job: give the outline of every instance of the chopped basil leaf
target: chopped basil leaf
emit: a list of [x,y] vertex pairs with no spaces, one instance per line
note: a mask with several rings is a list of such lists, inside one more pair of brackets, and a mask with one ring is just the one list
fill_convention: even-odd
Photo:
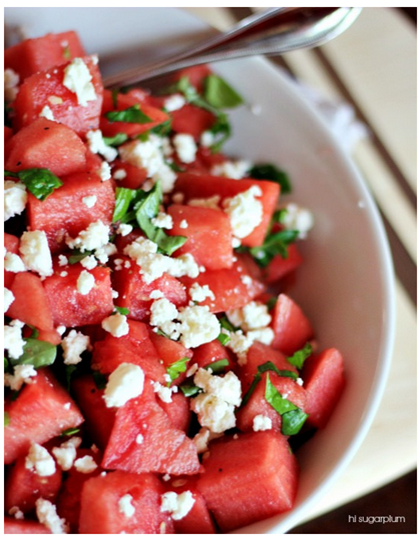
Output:
[[111,137],[103,137],[105,144],[116,147],[122,144],[126,141],[127,141],[128,137],[125,133],[117,133],[115,136]]
[[9,413],[5,411],[4,414],[4,426],[7,427],[10,423],[10,417]]
[[220,359],[222,360],[215,361],[205,366],[205,369],[210,370],[215,374],[219,374],[224,372],[225,368],[229,366],[229,362],[228,359]]
[[124,307],[115,306],[115,312],[113,313],[118,313],[125,316],[129,315],[129,309]]
[[139,103],[132,106],[124,110],[116,110],[105,113],[105,117],[111,122],[120,122],[142,124],[152,123],[152,119],[141,111]]
[[222,316],[219,320],[221,327],[231,332],[238,330],[228,319],[226,316]]
[[173,162],[165,161],[165,164],[174,171],[177,172],[183,172],[186,170],[177,164],[178,163]]
[[307,416],[304,412],[286,398],[283,397],[277,390],[270,380],[269,375],[267,375],[265,394],[266,401],[276,410],[278,414],[282,416],[282,433],[286,435],[293,435],[298,433],[306,420]]
[[171,132],[172,126],[172,119],[171,117],[159,125],[153,127],[150,131],[155,134],[159,136],[166,136]]
[[204,79],[204,96],[208,103],[217,108],[234,108],[240,105],[244,102],[241,96],[224,80],[220,77],[214,74],[211,74]]
[[230,340],[230,336],[224,333],[220,333],[218,337],[217,338],[218,341],[222,343],[225,347]]
[[271,361],[267,361],[257,367],[257,372],[252,382],[250,387],[244,397],[242,401],[242,406],[246,405],[246,404],[260,381],[262,377],[262,374],[268,371],[273,371],[278,375],[282,377],[289,377],[295,381],[298,377],[295,372],[287,370],[279,370]]
[[154,235],[151,236],[150,239],[158,244],[160,250],[166,255],[170,256],[178,249],[186,243],[188,237],[182,236],[169,236],[165,234],[161,228],[157,228]]
[[147,142],[149,139],[149,132],[147,131],[142,133],[141,133],[136,136],[136,139],[140,140],[142,142]]
[[24,364],[32,364],[36,369],[54,364],[57,352],[57,347],[47,342],[35,339],[36,338],[25,338],[26,345],[23,348],[23,354],[17,359],[8,358],[12,366]]
[[271,311],[275,306],[277,302],[278,298],[277,297],[273,297],[269,299],[266,304],[269,311]]
[[312,346],[308,342],[303,348],[295,352],[291,357],[287,357],[287,361],[292,365],[299,369],[299,370],[302,368],[305,361],[312,353]]
[[8,360],[5,356],[4,359],[4,373],[10,372],[11,370],[11,368]]
[[224,143],[230,138],[231,134],[231,127],[227,117],[224,113],[220,113],[217,117],[215,122],[209,130],[213,134],[215,138],[214,142],[210,147],[212,153],[216,153],[220,152],[222,148]]
[[61,437],[68,436],[72,436],[80,432],[80,428],[69,428],[65,430],[60,434]]
[[63,50],[63,58],[67,60],[70,60],[71,58],[71,53],[69,45],[66,45]]
[[38,338],[39,334],[39,331],[33,326],[28,324],[27,326],[32,330],[31,337],[32,338]]
[[181,384],[180,387],[181,390],[186,397],[191,397],[196,395],[203,391],[202,390],[202,389],[195,385],[192,380],[190,380]]
[[256,179],[260,179],[267,180],[275,182],[279,184],[281,188],[281,194],[286,194],[291,192],[291,184],[288,176],[285,172],[281,170],[276,166],[272,164],[259,164],[255,165],[250,169],[249,174],[252,178]]
[[118,98],[119,90],[118,88],[114,88],[111,92],[113,108],[116,109],[118,105]]
[[73,375],[73,373],[77,370],[77,366],[75,365],[66,365],[65,370],[66,386],[68,391],[70,392],[71,379]]
[[81,252],[77,249],[74,249],[72,255],[68,257],[68,262],[71,266],[79,262],[83,259],[90,255],[92,255],[92,251]]
[[281,230],[281,231],[268,235],[265,240],[262,246],[249,248],[249,251],[259,265],[265,268],[278,253],[282,258],[287,259],[288,255],[287,249],[288,245],[295,241],[300,233],[296,230]]
[[[187,364],[190,359],[189,357],[184,357],[179,360],[171,364],[167,369],[167,373],[170,377],[171,378],[171,382],[177,379],[181,373],[185,372],[187,368]],[[167,384],[170,385],[170,383]]]
[[32,168],[23,170],[16,173],[5,171],[5,177],[17,177],[37,199],[43,201],[56,189],[63,185],[62,181],[48,169],[44,168]]
[[98,371],[94,371],[93,374],[94,381],[97,388],[99,390],[105,389],[107,383],[107,379],[106,376]]
[[136,195],[136,190],[121,187],[117,187],[115,193],[116,193],[115,204],[112,222],[114,223],[120,221],[126,214],[129,208],[131,203],[134,199]]

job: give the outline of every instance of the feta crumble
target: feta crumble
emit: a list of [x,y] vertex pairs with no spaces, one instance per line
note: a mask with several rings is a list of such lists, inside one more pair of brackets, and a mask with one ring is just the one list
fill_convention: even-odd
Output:
[[286,229],[292,230],[296,230],[299,232],[298,237],[300,239],[305,239],[308,233],[312,228],[314,224],[314,218],[312,212],[305,208],[298,205],[294,203],[290,203],[285,206],[286,211],[282,218],[282,223]]
[[63,85],[77,95],[77,101],[80,106],[86,107],[89,101],[93,101],[97,99],[94,87],[92,83],[92,76],[85,62],[80,58],[75,58],[64,70]]
[[118,181],[120,181],[126,178],[127,177],[127,173],[125,169],[116,169],[113,174],[113,178]]
[[[118,155],[117,149],[113,147],[106,144],[103,137],[102,133],[99,129],[97,130],[92,130],[87,132],[86,137],[88,146],[91,152],[95,154],[99,154],[103,156],[107,162],[113,162]],[[118,178],[115,177],[116,171],[114,174],[114,179],[123,179],[122,177]],[[120,171],[125,173],[123,177],[127,176],[125,170]]]
[[36,443],[32,443],[30,447],[28,454],[25,460],[25,468],[31,470],[41,477],[51,476],[55,473],[56,469],[55,462],[53,458],[50,454],[47,449]]
[[77,280],[77,290],[80,294],[84,295],[88,295],[92,289],[93,289],[95,284],[95,280],[94,275],[93,275],[86,270],[82,270]]
[[210,312],[208,306],[189,306],[180,311],[178,318],[181,323],[180,330],[181,336],[180,340],[183,345],[188,348],[194,348],[206,343],[210,342],[218,337],[220,333],[220,325],[216,316]]
[[32,378],[36,376],[37,372],[33,365],[29,364],[23,364],[14,366],[13,375],[8,373],[4,373],[4,385],[9,387],[15,391],[19,391],[24,383],[32,383],[33,379]]
[[4,222],[16,215],[20,215],[25,209],[27,201],[28,196],[25,185],[19,181],[6,180],[4,183]]
[[39,114],[39,117],[43,117],[48,120],[51,121],[56,121],[54,117],[53,113],[51,109],[48,105],[45,105]]
[[171,229],[173,228],[173,220],[171,216],[171,215],[161,212],[159,212],[157,216],[151,219],[152,224],[158,228]]
[[144,373],[140,366],[128,363],[122,363],[110,374],[103,396],[107,407],[120,407],[130,400],[142,394],[144,386]]
[[104,319],[101,324],[102,328],[113,336],[118,338],[127,335],[129,332],[129,327],[126,316],[117,312],[116,314],[111,315]]
[[181,162],[188,164],[194,162],[195,158],[196,158],[197,146],[192,135],[183,133],[179,133],[174,136],[172,141],[178,156]]
[[125,494],[119,499],[118,504],[119,512],[121,513],[125,516],[129,518],[133,516],[135,512],[135,508],[132,503],[133,499],[133,497],[129,494]]
[[195,502],[195,500],[191,491],[185,491],[178,495],[176,492],[167,492],[162,495],[161,512],[169,512],[173,520],[177,521],[182,519],[189,513],[193,506]]
[[97,196],[95,195],[90,195],[82,198],[82,202],[86,205],[86,207],[90,208],[94,207],[97,201]]
[[223,202],[224,211],[228,214],[232,230],[233,235],[240,239],[248,236],[262,222],[263,212],[262,202],[256,199],[262,195],[261,189],[255,185],[247,190],[238,194],[231,198],[226,198]]
[[9,509],[8,514],[13,517],[17,520],[24,520],[24,513],[20,510],[18,506],[14,506]]
[[51,450],[58,464],[63,471],[68,471],[72,467],[77,455],[76,448],[73,443],[64,442],[59,447],[55,447]]
[[186,219],[183,219],[180,223],[180,228],[184,229],[188,228],[188,221],[187,223]]
[[103,161],[100,166],[99,171],[98,169],[98,174],[101,179],[102,182],[109,180],[112,176],[111,175],[111,170],[110,166],[107,162]]
[[196,282],[189,288],[188,292],[192,300],[198,302],[203,302],[207,297],[215,301],[214,293],[210,289],[208,285],[201,286]]
[[88,455],[82,457],[75,460],[74,465],[77,471],[84,474],[88,474],[92,472],[97,469],[98,465],[97,465],[92,456]]
[[119,223],[117,228],[116,233],[124,237],[131,233],[133,229],[133,226],[129,224],[121,223]]
[[188,201],[188,205],[195,207],[201,207],[213,209],[220,209],[219,204],[221,199],[220,195],[216,195],[206,198],[199,198],[191,199]]
[[68,533],[70,529],[68,524],[66,523],[65,519],[61,518],[57,515],[56,506],[49,501],[42,498],[38,498],[35,503],[36,509],[36,514],[39,522],[44,525],[50,530],[52,534],[64,534]]
[[80,355],[90,347],[90,341],[89,336],[85,335],[84,334],[73,329],[66,337],[62,340],[61,345],[63,349],[64,364],[69,365],[74,365],[79,363],[83,360]]
[[14,295],[12,291],[5,287],[4,288],[4,313],[6,313],[11,305],[15,299]]
[[82,252],[99,249],[107,244],[109,239],[109,226],[99,220],[90,224],[86,229],[81,231],[75,239],[68,237],[66,240],[66,244],[72,249],[78,248]]
[[12,359],[17,359],[23,354],[26,341],[22,338],[22,334],[21,330],[24,325],[22,322],[16,323],[17,320],[10,322],[10,325],[5,325],[3,334],[4,338],[4,348],[8,351],[9,355]]
[[253,419],[253,431],[257,432],[258,431],[264,431],[272,429],[272,421],[269,417],[259,414],[261,415],[256,415]]
[[122,144],[118,149],[122,161],[135,166],[145,169],[148,177],[151,177],[158,172],[160,168],[164,165],[164,160],[161,145],[160,137],[151,135],[147,141],[134,140]]
[[247,161],[243,160],[232,161],[228,160],[220,164],[214,165],[211,169],[211,174],[216,176],[220,176],[236,180],[241,179],[247,176],[249,171],[251,167],[251,163]]
[[14,101],[16,97],[18,92],[18,88],[20,79],[19,74],[12,69],[8,68],[4,70],[4,98],[7,103]]
[[240,309],[233,309],[226,311],[226,315],[231,323],[236,327],[240,327],[242,330],[247,331],[253,329],[257,329],[265,327],[269,325],[271,321],[271,316],[268,312],[268,308],[266,304],[256,301],[252,301]]
[[185,105],[186,102],[184,97],[180,94],[173,94],[165,99],[163,105],[167,112],[172,112],[181,108]]
[[97,265],[98,263],[94,256],[90,256],[92,255],[85,257],[80,260],[80,263],[85,269],[90,270],[94,269]]

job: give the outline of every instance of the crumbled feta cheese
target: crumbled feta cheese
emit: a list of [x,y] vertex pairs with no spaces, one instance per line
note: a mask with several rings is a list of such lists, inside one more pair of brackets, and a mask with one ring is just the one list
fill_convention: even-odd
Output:
[[14,517],[17,520],[24,520],[24,513],[20,510],[18,506],[13,506],[13,507],[9,509],[8,513],[9,515]]
[[69,238],[66,239],[67,245],[72,249],[78,248],[82,252],[99,249],[107,244],[109,239],[109,226],[99,220],[90,224],[85,230],[81,231],[75,239]]
[[97,261],[94,256],[86,256],[86,257],[80,260],[80,263],[85,269],[90,270],[94,269],[97,265]]
[[236,180],[241,179],[247,176],[249,171],[251,167],[251,163],[243,160],[233,161],[228,160],[220,164],[214,165],[211,170],[211,174],[216,176],[220,176]]
[[179,133],[174,136],[172,141],[177,153],[180,160],[184,163],[193,163],[196,157],[197,146],[192,135],[183,133]]
[[201,207],[213,209],[220,209],[219,204],[221,199],[220,195],[216,195],[206,198],[200,198],[192,199],[188,201],[188,205],[195,207]]
[[44,525],[50,530],[52,534],[64,534],[68,533],[70,529],[68,524],[66,523],[65,519],[61,518],[57,515],[56,506],[49,501],[42,498],[38,498],[35,503],[36,510],[36,514],[39,522]]
[[26,206],[28,196],[25,185],[19,181],[6,180],[4,183],[4,222],[16,215],[20,215],[24,210]]
[[144,440],[144,436],[142,434],[138,434],[136,437],[136,443],[138,444],[142,444]]
[[185,197],[184,193],[180,192],[178,193],[173,194],[172,199],[173,203],[180,204],[182,204],[185,198]]
[[118,169],[113,172],[113,178],[118,181],[120,181],[126,178],[127,177],[127,173],[125,169]]
[[63,85],[71,91],[76,94],[78,104],[81,106],[86,107],[89,101],[93,101],[97,99],[94,87],[92,83],[92,76],[85,62],[80,58],[75,58],[64,70]]
[[177,177],[175,173],[165,162],[152,177],[153,183],[160,182],[163,193],[169,193],[173,190]]
[[91,455],[86,455],[86,456],[76,459],[74,463],[74,466],[78,472],[85,474],[88,474],[94,471],[98,466],[94,460]]
[[62,325],[61,325],[57,327],[56,330],[59,334],[60,335],[62,336],[66,330],[66,327]]
[[33,380],[32,378],[36,376],[37,372],[33,365],[29,364],[15,365],[14,368],[13,375],[8,373],[4,373],[4,382],[5,386],[9,386],[12,390],[17,391],[21,388],[24,383],[30,384]]
[[144,386],[144,373],[140,366],[128,363],[122,363],[110,374],[103,396],[107,407],[121,407],[129,400],[142,394]]
[[133,228],[133,226],[129,224],[121,223],[119,223],[117,228],[116,233],[124,237],[125,236],[132,232]]
[[235,406],[239,406],[241,402],[241,386],[240,381],[236,375],[230,370],[225,376],[214,375],[210,370],[200,367],[194,377],[194,383],[206,393],[215,395],[220,399]]
[[133,497],[129,494],[125,494],[119,499],[118,504],[119,512],[121,513],[125,516],[129,518],[133,516],[135,512],[135,508],[132,503],[133,499]]
[[27,342],[22,338],[22,334],[21,330],[23,325],[17,324],[12,322],[9,326],[4,326],[4,347],[8,352],[10,357],[14,359],[18,359],[22,355],[24,351],[23,349]]
[[180,228],[184,229],[188,228],[188,221],[187,223],[186,219],[183,219],[180,223]]
[[201,286],[196,282],[191,285],[188,291],[190,296],[192,300],[199,303],[204,301],[207,297],[215,301],[214,293],[210,289],[208,285]]
[[274,339],[274,330],[270,327],[262,327],[264,328],[249,330],[246,335],[253,341],[257,341],[266,345],[271,345]]
[[80,355],[90,347],[90,341],[89,336],[85,335],[84,334],[73,329],[66,337],[62,340],[61,345],[63,349],[64,364],[69,365],[73,365],[77,364],[83,360]]
[[301,379],[300,377],[296,379],[296,383],[301,386],[303,386],[304,382],[302,378]]
[[194,375],[197,371],[198,369],[198,365],[199,364],[195,363],[187,370],[186,375],[186,377],[190,377]]
[[189,306],[180,311],[178,318],[181,323],[180,330],[181,336],[180,340],[183,345],[188,348],[194,348],[211,341],[217,338],[220,333],[220,325],[216,316],[209,311],[208,307],[204,306]]
[[11,290],[7,289],[9,288],[4,287],[4,313],[6,313],[11,305],[15,299],[14,295]]
[[58,464],[63,471],[67,471],[72,467],[77,455],[76,449],[75,445],[63,443],[60,447],[54,447],[52,450],[54,456]]
[[7,103],[14,101],[18,92],[18,88],[20,77],[19,79],[19,74],[12,69],[8,68],[4,70],[4,98]]
[[156,289],[152,291],[149,296],[151,300],[152,299],[159,299],[164,297],[164,295],[162,291],[158,289]]
[[147,141],[133,140],[121,145],[118,149],[122,161],[146,170],[148,177],[151,177],[158,172],[160,168],[164,165],[164,160],[161,148],[161,141],[158,136],[149,136]]
[[242,308],[228,310],[226,313],[229,321],[236,327],[240,327],[242,330],[247,331],[253,329],[257,329],[265,327],[269,325],[271,321],[271,316],[268,312],[268,308],[266,304],[255,301],[252,301]]
[[313,215],[309,210],[294,203],[290,203],[285,206],[286,211],[282,218],[282,223],[286,229],[292,230],[296,230],[299,232],[298,236],[301,240],[307,238],[307,234],[314,225],[314,219]]
[[143,276],[144,281],[148,284],[160,277],[165,273],[167,273],[175,277],[188,276],[195,279],[199,273],[199,268],[194,259],[190,254],[185,254],[173,259],[157,252],[157,244],[143,237],[139,237],[124,249],[124,253],[134,260],[140,267],[140,272]]
[[253,419],[253,431],[257,432],[258,431],[264,431],[272,429],[272,421],[269,417],[259,414],[261,415],[256,415]]
[[30,447],[28,454],[25,460],[25,468],[31,470],[37,474],[41,477],[51,476],[55,473],[56,469],[55,462],[50,454],[47,449],[36,443],[32,443]]
[[104,330],[108,332],[113,336],[118,338],[127,335],[129,332],[129,327],[126,316],[119,313],[117,313],[107,317],[103,320],[101,325]]
[[240,278],[241,282],[247,286],[247,287],[251,286],[253,282],[252,278],[248,275],[241,275]]
[[39,117],[43,117],[51,121],[56,121],[54,117],[53,113],[51,109],[48,105],[45,105],[39,114]]
[[58,264],[60,267],[67,266],[68,264],[68,259],[65,255],[59,254],[58,257]]
[[178,495],[176,492],[167,492],[162,495],[161,512],[169,512],[173,520],[177,521],[182,519],[189,513],[193,506],[195,502],[195,500],[191,491],[185,491]]
[[232,248],[239,248],[237,247],[241,246],[241,242],[238,238],[234,237],[232,237]]
[[93,288],[95,284],[95,280],[94,275],[93,275],[86,270],[82,270],[77,280],[77,290],[80,294],[85,295],[89,294],[90,292]]
[[205,147],[210,147],[214,144],[215,140],[215,136],[214,135],[211,131],[207,130],[201,134],[200,140],[200,144]]
[[161,212],[159,212],[157,216],[151,219],[152,224],[157,227],[160,228],[168,229],[172,229],[173,225],[173,220],[171,216],[171,215]]
[[198,433],[194,436],[193,441],[197,449],[197,453],[200,454],[205,453],[208,449],[208,443],[214,439],[221,437],[224,433],[215,433],[209,430],[209,429],[205,427],[200,429]]
[[223,202],[224,211],[228,214],[232,230],[234,236],[240,239],[246,237],[262,222],[263,212],[263,207],[261,201],[257,200],[257,197],[262,195],[261,188],[254,186],[249,189],[231,198],[226,198]]
[[154,391],[163,402],[167,403],[171,403],[172,401],[172,389],[169,387],[164,386],[159,383],[160,382],[154,382],[153,387]]
[[90,208],[94,207],[97,201],[97,196],[95,195],[90,195],[82,198],[82,202],[86,205],[86,207]]
[[184,97],[180,94],[173,94],[165,99],[163,105],[167,112],[172,112],[181,108],[185,105],[186,102]]
[[58,105],[63,104],[63,99],[60,97],[53,95],[48,97],[48,101],[49,101],[51,105]]
[[109,261],[109,256],[111,256],[117,253],[117,248],[115,244],[111,243],[106,243],[106,244],[96,249],[94,253],[95,257],[99,260],[100,263],[105,264]]
[[60,271],[60,276],[62,277],[66,277],[68,274],[68,272],[66,271],[62,271],[61,273]]
[[110,165],[107,162],[103,161],[100,166],[99,171],[98,169],[98,174],[102,181],[106,181],[112,178]]
[[[118,155],[117,149],[113,147],[106,144],[103,137],[101,130],[92,130],[87,132],[86,136],[87,142],[89,148],[92,153],[99,154],[103,156],[107,162],[113,162]],[[125,173],[124,177],[126,176],[126,172],[122,171]]]
[[153,302],[150,308],[150,325],[157,327],[171,338],[176,339],[179,335],[176,324],[172,322],[178,318],[178,311],[175,305],[164,297],[153,301]]

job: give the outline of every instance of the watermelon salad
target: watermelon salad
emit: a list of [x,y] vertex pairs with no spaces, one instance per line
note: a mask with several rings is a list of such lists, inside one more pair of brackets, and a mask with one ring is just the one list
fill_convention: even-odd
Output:
[[206,65],[183,70],[156,96],[140,88],[104,89],[96,55],[87,55],[76,33],[69,31],[24,41],[5,50],[5,233],[4,237],[5,373],[4,451],[5,461],[5,534],[79,533],[84,534],[225,533],[293,509],[297,488],[299,446],[329,419],[344,387],[343,358],[338,348],[317,349],[316,324],[293,299],[293,286],[303,260],[299,243],[306,238],[314,221],[310,211],[293,201],[293,188],[286,173],[272,163],[254,163],[225,156],[222,146],[232,133],[227,109],[247,105],[238,92]]

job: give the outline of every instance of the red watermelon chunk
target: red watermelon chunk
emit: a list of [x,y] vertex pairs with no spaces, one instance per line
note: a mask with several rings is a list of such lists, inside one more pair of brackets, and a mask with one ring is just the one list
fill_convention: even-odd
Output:
[[41,280],[36,274],[26,272],[17,273],[10,288],[15,298],[8,310],[8,315],[14,319],[18,319],[26,324],[34,326],[43,331],[53,331],[54,327],[52,312],[49,301]]
[[51,534],[51,531],[41,524],[37,522],[30,520],[18,520],[11,517],[4,517],[4,535],[11,534]]
[[291,243],[287,248],[287,258],[284,258],[278,254],[271,260],[264,273],[265,281],[270,284],[278,281],[291,273],[300,266],[303,261],[303,259],[296,245]]
[[129,334],[119,337],[115,337],[109,334],[102,340],[95,343],[92,360],[92,367],[104,374],[111,374],[121,363],[128,363],[135,364],[141,367],[145,375],[156,381],[164,383],[164,377],[166,370],[158,353],[150,338],[147,324],[131,320],[128,320],[129,328]]
[[[121,533],[134,534],[150,534],[173,533],[173,524],[168,514],[160,511],[161,501],[161,496],[164,492],[163,486],[157,477],[151,474],[134,474],[118,471],[102,476],[93,477],[85,483],[82,490],[80,521],[79,530],[80,534],[112,534],[116,535]],[[121,498],[126,495],[131,495],[131,504],[135,509],[134,514],[130,517],[121,512],[119,503]]]
[[25,468],[26,454],[17,459],[9,471],[5,485],[5,509],[7,513],[13,507],[18,507],[25,514],[34,510],[36,499],[42,498],[54,503],[62,482],[62,472],[60,467],[56,464],[56,470],[54,474],[50,476],[40,476],[33,470]]
[[200,305],[205,305],[209,306],[210,311],[214,313],[223,312],[230,309],[240,308],[246,305],[250,301],[261,294],[265,290],[265,286],[260,282],[252,277],[247,271],[241,259],[237,257],[238,258],[231,269],[222,269],[215,271],[207,270],[194,279],[187,277],[180,278],[189,288],[195,281],[201,286],[208,285],[215,297],[215,299],[206,298]]
[[153,301],[150,296],[152,292],[158,290],[162,292],[163,296],[178,307],[187,305],[187,297],[185,286],[177,279],[171,275],[165,274],[148,284],[144,281],[140,272],[140,268],[136,263],[126,256],[119,256],[116,260],[123,260],[116,265],[112,275],[113,287],[118,293],[116,304],[129,310],[128,317],[140,321],[144,321],[148,319],[150,315],[150,308]]
[[184,77],[188,78],[190,84],[195,87],[196,90],[201,93],[204,88],[204,82],[205,78],[211,74],[212,72],[209,66],[205,64],[201,64],[203,65],[199,65],[185,68],[176,72],[174,76],[174,80],[177,81]]
[[[150,380],[146,379],[143,394],[137,398],[129,400],[126,404],[117,410],[114,426],[104,456],[102,465],[105,469],[120,470],[137,473],[149,472],[168,473],[172,475],[193,474],[200,472],[201,468],[196,448],[192,440],[187,437],[184,432],[175,428],[167,415],[157,402]],[[136,441],[140,433],[141,437],[141,443]]]
[[115,409],[107,407],[103,398],[104,389],[97,389],[93,376],[89,375],[84,375],[74,379],[72,383],[72,389],[76,401],[82,412],[86,422],[86,429],[92,442],[102,449],[106,447],[108,441],[112,430],[115,418]]
[[304,389],[293,380],[287,377],[281,377],[273,372],[263,374],[261,380],[245,405],[237,412],[237,426],[242,431],[253,431],[253,422],[255,417],[259,415],[270,418],[272,423],[272,429],[280,431],[281,429],[282,418],[272,406],[267,401],[265,397],[266,384],[267,376],[269,376],[271,382],[280,394],[305,412],[306,410],[306,393]]
[[186,104],[181,108],[171,113],[172,119],[172,129],[177,133],[189,134],[195,138],[198,141],[202,133],[212,127],[215,121],[215,116],[207,110],[195,106],[191,104]]
[[274,308],[271,313],[272,315],[272,327],[275,334],[272,346],[289,356],[304,346],[307,342],[313,338],[314,334],[313,328],[301,309],[290,297],[284,294],[280,294]]
[[176,185],[176,191],[184,193],[186,197],[186,201],[196,198],[206,198],[219,195],[222,201],[227,198],[230,198],[255,186],[260,188],[262,192],[262,196],[257,198],[261,203],[263,207],[263,215],[261,223],[246,237],[241,240],[243,245],[251,247],[260,246],[264,241],[274,211],[276,207],[280,192],[280,188],[278,184],[273,182],[261,180],[247,179],[233,180],[224,177],[212,176],[207,174],[179,173]]
[[34,74],[25,80],[21,86],[14,102],[15,115],[13,119],[14,129],[18,130],[38,119],[46,106],[50,109],[55,121],[67,126],[80,135],[85,135],[89,130],[98,129],[102,103],[103,86],[99,69],[92,57],[85,57],[75,60],[85,64],[89,71],[96,98],[79,105],[78,95],[63,84],[66,70],[72,62]]
[[170,419],[173,426],[177,429],[188,433],[189,428],[191,421],[190,403],[188,398],[181,392],[173,393],[171,397],[172,401],[170,402],[165,402],[158,398],[157,401],[160,406],[165,412]]
[[[295,457],[291,454],[287,440],[282,434],[272,431],[242,434],[236,438],[228,436],[210,443],[210,456],[203,461],[205,471],[198,480],[198,488],[204,497],[208,508],[214,517],[222,532],[227,532],[281,513],[291,509],[297,489],[298,469]],[[227,492],[229,497],[227,502],[226,496]]]
[[[168,115],[164,112],[137,98],[136,94],[126,94],[118,93],[117,100],[117,106],[114,108],[114,98],[111,91],[105,89],[102,113],[100,124],[101,130],[104,136],[111,137],[120,133],[124,133],[131,137],[141,134],[164,122],[168,119]],[[137,105],[141,108],[139,109],[152,121],[145,123],[133,123],[118,121],[112,122],[106,117],[106,113],[116,110],[122,111]]]
[[9,140],[6,150],[7,157],[5,169],[14,172],[32,168],[46,168],[59,177],[83,171],[86,169],[86,147],[77,134],[67,126],[42,118],[38,118],[29,125],[23,128]]
[[85,295],[81,294],[77,288],[77,281],[84,268],[79,264],[65,266],[65,272],[62,267],[52,275],[44,280],[44,287],[47,294],[52,313],[55,326],[63,325],[67,327],[78,327],[84,325],[98,324],[114,310],[111,287],[110,269],[106,267],[96,267],[88,272],[94,276],[95,284],[91,291]]
[[[65,241],[67,233],[74,238],[91,223],[101,221],[107,225],[111,224],[115,201],[114,189],[111,181],[102,181],[96,173],[86,172],[67,176],[63,180],[63,186],[57,189],[45,200],[41,201],[29,193],[27,207],[29,229],[46,231],[49,245],[53,253],[66,248]],[[91,208],[83,202],[84,198],[96,196],[96,201]]]
[[85,52],[75,31],[69,31],[55,34],[50,33],[41,37],[31,39],[27,39],[5,50],[5,69],[10,68],[19,74],[21,81],[35,73],[48,69],[67,62],[76,57],[84,56]]
[[325,350],[320,354],[309,357],[305,362],[302,374],[306,391],[307,397],[306,411],[309,415],[307,421],[307,425],[322,429],[327,423],[344,389],[345,382],[343,358],[340,352],[334,348],[330,348]]
[[[8,252],[15,254],[19,254],[19,242],[20,244],[19,238],[13,235],[4,232],[4,246]],[[4,286],[9,289],[15,277],[16,273],[14,273],[5,269],[4,272]]]
[[79,426],[84,420],[79,410],[68,394],[54,378],[52,374],[45,369],[40,369],[32,384],[25,384],[16,400],[7,402],[6,409],[10,418],[10,422],[4,430],[5,464],[11,463],[20,456],[27,454],[31,443],[43,444],[67,429]]
[[232,267],[233,259],[232,236],[230,222],[227,214],[219,210],[213,209],[180,205],[175,204],[168,207],[168,214],[173,218],[173,225],[172,229],[168,230],[168,235],[188,237],[186,243],[176,251],[176,256],[188,253],[190,253],[198,264],[203,266],[207,269],[214,270],[228,268]]
[[147,172],[143,169],[128,163],[123,162],[119,159],[115,159],[112,164],[112,174],[116,181],[118,187],[134,189],[142,188],[141,187],[147,178]]

